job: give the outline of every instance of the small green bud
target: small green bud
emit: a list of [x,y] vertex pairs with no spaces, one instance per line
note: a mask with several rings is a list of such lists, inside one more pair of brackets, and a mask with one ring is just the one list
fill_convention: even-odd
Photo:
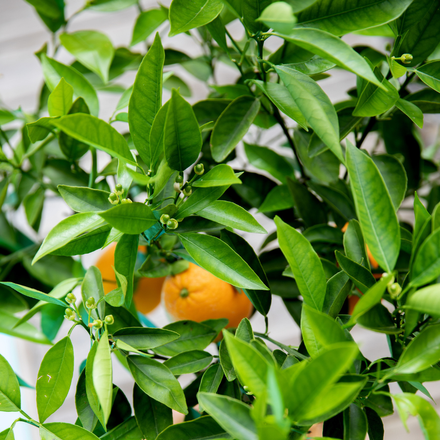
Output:
[[183,190],[184,195],[186,196],[190,196],[192,193],[192,186],[188,184],[187,184]]
[[76,297],[73,293],[69,293],[66,297],[66,302],[69,304],[71,304],[75,302],[76,301]]
[[96,328],[97,329],[98,329],[102,328],[103,324],[103,321],[98,319],[93,321],[92,326]]
[[162,214],[160,218],[160,222],[165,225],[170,220],[170,216],[167,214]]
[[115,193],[118,195],[122,195],[124,191],[123,188],[122,184],[117,184],[115,187]]
[[173,186],[174,190],[179,193],[181,192],[181,184],[177,182],[175,182]]
[[203,175],[204,171],[204,164],[202,163],[198,163],[200,164],[195,165],[194,170],[194,172],[198,175]]
[[127,204],[132,203],[132,200],[128,198],[123,199],[121,200],[121,204]]
[[166,226],[167,224],[167,228],[172,230],[177,229],[178,225],[178,221],[176,219],[172,218],[171,219],[167,221]]
[[146,175],[150,177],[153,173],[153,170],[149,169],[146,174]]
[[108,199],[111,204],[115,205],[119,203],[119,199],[117,195],[115,193],[111,193]]
[[69,320],[72,321],[74,321],[76,318],[76,314],[72,309],[68,308],[66,308],[64,317]]
[[393,299],[397,298],[400,293],[401,293],[402,289],[400,285],[397,282],[387,286],[387,289],[390,295]]
[[413,56],[410,54],[403,54],[400,58],[402,62],[402,63],[406,64],[410,64],[413,59]]
[[107,315],[105,318],[105,322],[107,325],[111,325],[114,324],[114,319],[113,315]]
[[96,307],[96,302],[94,298],[93,297],[89,297],[86,302],[85,304],[86,308],[91,309],[97,308]]
[[179,174],[178,174],[175,179],[175,182],[178,183],[183,183],[183,176]]

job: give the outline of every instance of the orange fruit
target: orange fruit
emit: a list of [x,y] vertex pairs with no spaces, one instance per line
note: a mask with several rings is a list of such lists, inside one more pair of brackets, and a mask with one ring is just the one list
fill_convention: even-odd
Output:
[[[133,300],[138,311],[144,314],[147,314],[156,308],[160,302],[162,286],[166,277],[154,278],[150,278],[142,277],[135,281]],[[116,246],[116,242],[107,247],[98,259],[95,265],[101,272],[103,280],[104,292],[106,294],[117,287],[116,277],[113,269],[114,263],[114,254]],[[138,250],[144,250],[145,246],[140,246]]]
[[227,327],[237,327],[242,319],[250,316],[253,310],[253,305],[246,295],[228,283],[216,277],[204,269],[190,262],[188,269],[176,275],[167,277],[163,285],[162,294],[162,300],[166,310],[171,317],[176,320],[191,320],[199,322],[210,319],[228,318],[229,322]]

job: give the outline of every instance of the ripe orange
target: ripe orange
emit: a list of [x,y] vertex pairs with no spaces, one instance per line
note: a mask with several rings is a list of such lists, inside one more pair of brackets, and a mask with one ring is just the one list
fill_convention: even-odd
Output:
[[[142,277],[135,282],[133,299],[136,307],[139,312],[146,314],[155,309],[160,303],[161,292],[165,277],[155,278],[150,278]],[[115,275],[113,268],[114,264],[114,254],[116,246],[116,242],[107,247],[98,259],[95,265],[101,272],[103,281],[105,295],[117,287]],[[144,249],[144,247],[140,245],[139,250]]]
[[166,310],[171,317],[176,320],[191,320],[199,322],[210,319],[228,318],[229,322],[227,327],[237,327],[242,319],[251,315],[253,308],[252,304],[245,294],[226,282],[221,280],[197,265],[190,263],[189,268],[179,274],[167,277],[164,283],[162,291],[162,299]]

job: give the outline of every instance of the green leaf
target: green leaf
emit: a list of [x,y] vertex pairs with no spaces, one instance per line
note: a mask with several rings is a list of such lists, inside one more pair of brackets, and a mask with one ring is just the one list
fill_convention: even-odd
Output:
[[257,429],[254,421],[251,416],[251,410],[249,406],[235,399],[226,396],[222,396],[215,394],[202,392],[197,394],[197,399],[218,424],[222,427],[234,438],[238,440],[258,440]]
[[440,418],[436,411],[431,404],[421,397],[410,393],[403,393],[399,394],[391,394],[391,396],[395,402],[401,419],[405,427],[407,428],[407,424],[408,414],[410,414],[417,417],[425,437],[425,439],[434,440],[440,436]]
[[22,323],[18,325],[20,320],[13,315],[5,311],[0,310],[0,332],[11,336],[16,337],[40,344],[44,344],[51,345],[51,341],[42,333],[38,330],[32,325],[26,322]]
[[40,427],[39,432],[41,440],[75,440],[79,439],[86,440],[98,440],[97,436],[83,428],[82,427],[66,423],[53,422],[55,423],[47,423],[41,426]]
[[436,91],[440,93],[440,61],[434,62],[429,63],[425,64],[417,68],[415,71],[418,77],[427,85]]
[[247,386],[250,392],[258,397],[262,397],[267,390],[267,386],[266,382],[268,369],[270,368],[270,364],[260,352],[249,343],[243,341],[231,335],[227,330],[223,332],[229,355],[232,361],[235,370],[242,384]]
[[137,422],[134,416],[130,417],[107,433],[100,437],[100,439],[107,440],[138,440],[143,437],[142,433],[137,423]]
[[223,339],[220,344],[219,350],[220,364],[227,380],[230,382],[234,381],[237,377],[227,348],[226,343]]
[[223,379],[224,375],[222,367],[219,362],[210,366],[203,374],[199,389],[200,392],[216,393]]
[[192,183],[192,186],[196,188],[203,188],[223,186],[237,184],[241,184],[240,180],[235,174],[233,170],[229,165],[223,164],[219,164],[214,167],[206,173]]
[[75,397],[75,404],[78,417],[81,422],[82,427],[92,432],[96,426],[98,421],[97,417],[94,413],[91,407],[87,398],[86,383],[86,373],[85,368],[80,375],[77,385]]
[[194,350],[181,353],[165,361],[164,363],[170,370],[176,376],[180,375],[185,374],[195,373],[206,368],[211,362],[213,358],[210,354],[204,351],[198,350]]
[[110,416],[112,405],[112,396],[113,392],[112,377],[113,376],[111,355],[108,337],[108,331],[106,329],[98,342],[94,342],[97,344],[96,354],[93,360],[92,375],[93,385],[97,395],[98,401],[102,410],[104,423],[106,424]]
[[359,289],[362,293],[366,293],[368,289],[374,285],[375,280],[370,270],[363,266],[348,258],[338,251],[335,251],[336,260],[343,271],[346,273]]
[[360,30],[375,27],[392,21],[399,17],[407,8],[411,4],[412,0],[353,0],[346,4],[343,4],[329,0],[318,0],[298,15],[298,26],[318,28],[336,35],[341,35]]
[[320,312],[304,304],[302,308],[301,323],[301,332],[308,352],[312,358],[317,356],[323,350],[335,343],[342,342],[346,342],[347,338],[342,328],[336,321],[326,314]]
[[277,108],[297,123],[308,132],[307,122],[292,96],[287,91],[285,86],[277,83],[265,82],[258,80],[250,80],[251,83],[256,85],[272,102]]
[[86,8],[93,11],[106,12],[114,12],[122,10],[130,7],[137,3],[135,0],[92,0],[86,4]]
[[[43,208],[45,197],[45,192],[43,187],[39,187],[33,192],[28,194],[23,201],[23,204],[28,222],[30,226],[34,226],[39,218],[41,214]],[[1,192],[0,190],[0,203],[1,201]],[[8,181],[6,178],[5,181],[8,185]]]
[[66,303],[58,299],[47,294],[31,288],[10,282],[0,282],[0,285],[8,286],[8,287],[25,296],[31,298],[48,303],[54,304],[66,308]]
[[352,285],[351,281],[347,275],[342,271],[332,276],[327,282],[326,294],[323,309],[324,312],[328,313],[331,317],[335,318],[340,312],[347,297],[352,291]]
[[13,370],[5,358],[0,354],[0,374],[2,379],[0,382],[0,411],[5,412],[15,412],[19,411],[21,404],[20,389],[18,380]]
[[374,258],[385,271],[390,272],[394,269],[400,249],[400,230],[397,217],[389,194],[384,181],[372,159],[347,141],[347,166],[357,214],[365,240]]
[[240,206],[228,201],[217,201],[212,202],[212,203],[202,210],[197,212],[198,215],[202,217],[222,224],[226,226],[248,232],[261,233],[268,233],[254,218],[250,213]]
[[410,286],[417,287],[427,284],[435,280],[440,274],[440,251],[439,247],[440,233],[440,229],[437,229],[422,243],[416,255],[412,268]]
[[351,72],[382,88],[384,88],[374,74],[368,62],[349,45],[339,38],[329,33],[319,29],[303,28],[294,29],[287,35],[273,34],[282,38],[286,41],[290,42],[331,62],[342,68]]
[[152,9],[143,12],[137,17],[135,25],[133,31],[130,46],[133,46],[147,39],[155,29],[159,27],[168,17],[165,10],[161,8],[157,9]]
[[169,17],[171,26],[171,29],[169,35],[171,37],[187,31],[191,29],[203,26],[211,22],[219,15],[223,8],[223,3],[219,0],[195,0],[190,3],[185,2],[185,0],[173,0],[170,7]]
[[440,311],[439,290],[440,284],[435,284],[430,286],[425,287],[415,292],[408,296],[405,306],[406,307],[420,312],[429,314],[433,316],[440,317]]
[[401,162],[393,156],[389,155],[375,155],[371,157],[381,174],[389,193],[395,209],[397,211],[405,197],[407,188],[407,178],[405,170]]
[[279,1],[271,4],[265,8],[260,16],[256,21],[261,21],[271,28],[278,32],[289,34],[294,26],[297,20],[293,14],[293,10],[291,5],[283,1]]
[[211,150],[212,156],[216,162],[220,162],[224,161],[248,131],[259,111],[260,107],[260,101],[250,96],[240,96],[231,102],[221,114],[215,124],[211,137]]
[[74,92],[72,86],[65,81],[62,77],[60,81],[49,96],[48,101],[48,112],[51,117],[63,116],[67,114],[72,104],[73,100],[73,94]]
[[135,384],[133,392],[133,406],[135,415],[138,425],[146,439],[155,438],[169,426],[173,424],[172,410],[170,408],[147,395]]
[[262,170],[266,171],[274,177],[283,183],[286,183],[286,177],[294,177],[294,171],[293,167],[285,157],[278,154],[269,148],[244,143],[245,148],[245,152],[250,164]]
[[345,162],[342,154],[342,150],[339,141],[339,124],[336,112],[328,97],[323,91],[317,83],[308,76],[285,66],[275,66],[276,71],[286,86],[290,94],[305,117],[308,123],[312,128],[316,134],[330,149],[343,164]]
[[344,438],[352,440],[363,440],[366,438],[368,427],[368,423],[366,415],[364,411],[356,404],[352,403],[343,413],[344,431]]
[[353,219],[349,222],[346,230],[344,234],[343,243],[346,256],[351,260],[357,263],[362,265],[369,270],[370,266],[369,261],[367,254],[364,240],[360,226],[358,221]]
[[43,54],[41,60],[43,73],[45,81],[49,89],[53,91],[62,78],[73,87],[74,93],[74,97],[82,97],[85,101],[90,109],[91,113],[95,116],[97,116],[99,112],[99,101],[95,89],[82,74],[72,67],[63,64]]
[[[93,297],[95,301],[95,304],[99,304],[96,309],[97,315],[93,317],[104,319],[105,315],[105,303],[101,301],[104,296],[104,290],[101,272],[98,268],[94,266],[90,266],[85,275],[83,281],[81,285],[81,292],[83,303],[86,303],[89,298]],[[92,311],[92,315],[95,315],[95,311]]]
[[[116,246],[115,253],[115,272],[118,283],[118,287],[122,287],[122,283],[126,282],[125,303],[127,310],[131,308],[134,289],[134,274],[138,252],[139,236],[134,234],[124,234],[119,240]],[[121,276],[123,277],[123,281],[120,280]]]
[[51,347],[44,357],[38,372],[38,377],[36,385],[37,405],[38,413],[40,422],[43,423],[51,415],[61,407],[68,394],[73,376],[74,364],[74,355],[72,342],[68,336],[67,336]]
[[237,0],[228,1],[222,0],[227,5],[234,4],[234,7],[228,9],[238,11],[239,17],[243,22],[245,27],[249,32],[254,33],[267,30],[267,26],[257,20],[261,15],[264,9],[272,3],[271,0],[245,0],[241,1]]
[[130,370],[137,384],[144,392],[152,398],[175,410],[184,414],[188,414],[188,411],[183,391],[179,383],[170,370],[162,364],[154,360],[145,357],[130,355],[127,359]]
[[202,267],[221,279],[239,288],[245,288],[260,290],[268,290],[268,288],[242,258],[226,244],[221,240],[215,237],[193,233],[187,233],[183,234],[178,234],[185,248],[194,260]]
[[67,218],[63,220],[49,232],[39,249],[32,262],[33,265],[44,256],[62,247],[81,234],[89,230],[98,227],[104,222],[99,216],[93,213],[79,213]]
[[354,309],[351,317],[349,321],[345,326],[348,327],[354,325],[360,317],[364,315],[374,307],[380,303],[388,284],[392,279],[393,275],[389,275],[382,278],[369,289],[365,293],[359,300]]
[[217,335],[216,330],[204,324],[188,320],[184,321],[180,321],[169,324],[162,329],[169,330],[180,335],[178,338],[173,341],[159,347],[155,347],[154,351],[161,355],[172,356],[182,353],[195,350],[204,350],[212,341]]
[[69,34],[64,33],[60,35],[60,42],[79,62],[89,69],[97,74],[101,78],[104,83],[108,82],[109,69],[115,53],[113,46],[109,38],[105,35],[96,31],[79,31]]
[[120,329],[113,333],[114,340],[120,340],[139,350],[146,350],[162,346],[179,338],[179,333],[166,329],[162,329],[139,327],[129,327]]
[[156,34],[154,42],[145,56],[139,68],[133,87],[129,103],[129,126],[131,135],[135,146],[144,162],[151,168],[154,156],[150,142],[150,137],[152,130],[153,122],[162,105],[163,70],[165,55],[159,34]]
[[423,128],[424,119],[423,117],[423,113],[420,108],[411,102],[404,99],[399,99],[395,102],[396,107],[409,117],[419,128]]
[[104,121],[93,116],[80,113],[65,116],[51,123],[68,135],[80,141],[90,145],[132,165],[136,165],[127,143],[123,136],[115,129]]
[[280,247],[288,262],[294,275],[300,292],[304,299],[305,303],[319,311],[321,311],[323,307],[326,290],[326,280],[321,262],[307,239],[293,228],[282,221],[279,217],[275,217],[275,221],[277,228]]
[[200,440],[223,439],[227,439],[231,438],[227,432],[216,423],[214,419],[209,416],[203,416],[193,420],[192,420],[170,426],[157,437],[157,440],[173,440],[177,439],[182,440]]
[[64,185],[59,185],[58,190],[60,194],[71,209],[77,212],[106,211],[112,207],[108,199],[110,192],[84,187],[76,187]]
[[440,325],[433,325],[428,327],[427,327],[416,336],[405,349],[399,359],[393,372],[393,374],[408,374],[417,373],[428,368],[438,362],[440,358]]
[[38,0],[25,0],[30,4],[35,7],[36,11],[44,23],[52,33],[56,32],[65,22],[64,11],[64,3],[59,3],[55,0],[44,1]]
[[227,53],[230,51],[227,45],[225,27],[219,14],[213,21],[212,21],[206,25],[207,28],[212,37],[217,43],[221,49],[223,49]]
[[293,208],[294,204],[287,185],[278,185],[273,188],[266,197],[261,205],[257,211],[262,213],[278,211]]
[[200,130],[193,110],[190,104],[182,98],[178,91],[173,89],[171,98],[168,105],[164,134],[164,146],[165,156],[168,164],[171,168],[182,172],[196,161],[201,151],[202,141]]
[[113,227],[126,234],[130,234],[137,235],[146,230],[158,222],[152,211],[149,207],[141,203],[133,202],[134,203],[121,204],[99,214],[99,215]]

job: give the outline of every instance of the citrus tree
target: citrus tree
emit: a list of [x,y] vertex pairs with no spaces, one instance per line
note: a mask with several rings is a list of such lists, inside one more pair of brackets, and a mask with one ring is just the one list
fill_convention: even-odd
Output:
[[[53,43],[38,52],[44,79],[37,112],[28,114],[19,109],[0,108],[1,140],[1,285],[0,332],[51,346],[40,365],[36,387],[37,421],[20,409],[20,381],[4,357],[0,356],[0,411],[16,412],[18,419],[0,437],[12,440],[15,423],[27,423],[39,430],[42,439],[262,439],[305,439],[312,424],[324,422],[323,435],[330,439],[384,439],[382,418],[398,410],[404,425],[409,415],[418,417],[425,439],[440,439],[440,417],[422,394],[430,395],[422,383],[440,380],[440,284],[440,196],[435,155],[438,143],[425,148],[420,134],[425,114],[440,113],[439,2],[420,0],[318,0],[275,2],[268,0],[173,0],[170,5],[143,11],[136,0],[89,0],[82,9],[108,13],[137,5],[139,9],[130,46],[115,49],[108,36],[94,30],[71,32],[62,0],[28,1],[53,34]],[[225,316],[205,317],[201,323],[187,318],[156,329],[136,307],[136,285],[144,278],[185,277],[194,269],[248,298],[257,312],[266,318],[266,332],[255,333],[247,317],[231,328]],[[38,231],[48,197],[61,197],[74,213],[55,226],[40,244],[34,242],[8,222],[8,213],[23,206],[29,226]],[[271,295],[280,295],[303,335],[299,348],[284,344],[269,337]],[[387,335],[390,356],[371,362],[362,353],[349,332],[356,325]],[[346,101],[333,104],[318,83],[330,75],[352,75],[357,80]],[[209,82],[211,94],[192,105],[185,98],[191,90],[171,69],[177,63],[202,82]],[[94,266],[84,270],[79,257],[110,245],[114,247],[114,267],[104,275]],[[163,45],[158,29],[177,39],[185,33],[194,37],[204,55],[194,58]],[[78,326],[90,348],[77,384],[72,384],[74,360],[71,332]],[[71,387],[76,387],[77,424],[47,421],[62,405]],[[112,363],[121,362],[134,378],[132,406],[113,381]],[[110,121],[99,118],[98,90],[121,94]],[[283,137],[279,149],[249,141],[249,130],[257,140],[269,128]],[[222,63],[237,68],[238,81],[220,86],[214,81]],[[229,165],[243,141],[244,151],[238,158],[262,172],[245,172]],[[253,208],[273,220],[277,230],[270,234],[252,217]],[[261,250],[256,251],[239,232],[267,234]],[[174,302],[190,300],[193,291],[182,283],[173,287]],[[138,71],[133,85],[124,91],[115,81],[128,70]],[[384,36],[390,42],[382,52],[368,46],[369,36]],[[355,32],[365,36],[365,45],[352,47],[342,36]],[[69,66],[56,59],[62,45],[76,60]],[[194,372],[197,378],[183,390],[177,376]],[[73,323],[67,335],[57,335],[64,318]],[[97,150],[108,156],[107,166],[98,170]],[[172,425],[172,409],[185,415],[185,422]],[[205,351],[209,344],[221,338],[216,356]],[[41,317],[41,331],[27,321],[38,313]],[[132,51],[131,46],[146,41],[145,54]],[[361,297],[353,309],[346,306],[349,295]],[[389,383],[397,382],[403,392],[390,393]],[[230,33],[231,23],[244,36],[241,40]],[[171,98],[163,103],[163,88],[171,89]],[[226,287],[213,300],[221,304]],[[87,173],[84,158],[91,160]]]

